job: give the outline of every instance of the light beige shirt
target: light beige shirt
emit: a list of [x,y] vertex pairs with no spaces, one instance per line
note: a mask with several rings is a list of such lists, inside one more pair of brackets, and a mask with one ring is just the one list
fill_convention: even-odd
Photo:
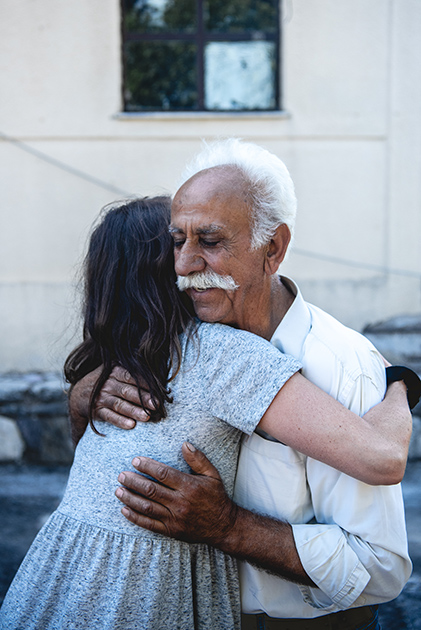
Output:
[[[313,617],[351,607],[384,602],[397,597],[410,575],[412,566],[408,554],[404,510],[400,485],[373,487],[347,476],[280,443],[268,440],[255,433],[243,439],[236,481],[235,500],[243,507],[284,519],[291,523],[297,550],[304,568],[318,588],[299,586],[254,568],[247,563],[240,563],[242,610],[247,613],[265,612],[272,617]],[[283,279],[297,296],[270,341],[281,351],[292,355],[302,363],[304,375],[355,413],[362,415],[383,398],[385,387],[385,371],[381,357],[372,344],[361,335],[345,327],[328,314],[304,301],[297,287],[290,280]]]

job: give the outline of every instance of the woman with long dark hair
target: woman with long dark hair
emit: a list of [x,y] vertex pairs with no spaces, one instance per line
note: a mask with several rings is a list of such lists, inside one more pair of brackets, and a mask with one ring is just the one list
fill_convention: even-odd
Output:
[[[300,405],[282,415],[282,386],[296,378],[304,399],[315,401],[325,418],[324,432],[348,422],[350,433],[355,426],[355,440],[361,439],[361,420],[298,375],[299,363],[255,335],[218,324],[195,322],[188,298],[176,289],[171,238],[168,232],[169,198],[128,200],[108,209],[92,235],[85,263],[84,341],[67,358],[64,374],[72,385],[97,367],[101,371],[91,402],[92,410],[97,396],[115,364],[123,366],[150,393],[154,406],[150,423],[139,423],[130,433],[102,422],[91,423],[78,445],[64,498],[34,541],[9,590],[0,613],[0,627],[6,629],[158,630],[162,628],[230,630],[240,627],[239,585],[235,559],[204,544],[190,544],[169,539],[131,524],[121,513],[116,493],[118,474],[129,466],[134,453],[153,457],[188,473],[188,468],[180,453],[180,445],[187,440],[205,452],[219,470],[228,494],[232,494],[241,432],[251,433],[258,425],[287,444],[291,427],[306,427],[308,447],[308,435],[323,430],[312,424],[312,410]],[[324,445],[324,461],[338,460],[338,441]]]
[[170,214],[170,198],[162,196],[150,199],[134,199],[116,207],[106,206],[102,222],[93,231],[84,265],[84,340],[67,358],[64,368],[66,379],[72,385],[97,367],[103,366],[92,395],[91,408],[114,365],[124,366],[137,381],[147,385],[155,404],[155,411],[151,413],[151,420],[166,416],[165,403],[171,402],[168,386],[169,372],[176,373],[181,359],[179,335],[192,324],[194,313],[190,299],[176,288],[172,250],[173,244],[168,229]]

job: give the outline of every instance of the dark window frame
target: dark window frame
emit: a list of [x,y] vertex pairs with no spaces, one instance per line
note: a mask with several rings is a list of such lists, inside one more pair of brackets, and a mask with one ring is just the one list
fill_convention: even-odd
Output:
[[[281,111],[281,83],[280,79],[281,67],[281,39],[282,35],[281,24],[281,1],[277,2],[276,13],[276,28],[273,32],[258,30],[254,31],[226,32],[208,32],[204,27],[204,0],[196,0],[196,9],[197,29],[195,33],[185,32],[174,32],[170,31],[164,32],[142,33],[126,32],[124,26],[124,0],[120,0],[121,32],[122,85],[122,96],[123,112],[130,113],[166,112],[166,113],[187,112],[229,113],[276,112]],[[195,43],[197,47],[196,62],[198,100],[197,108],[181,109],[168,109],[147,107],[136,110],[127,106],[125,90],[126,82],[125,45],[135,41],[181,41]],[[205,72],[204,65],[204,59],[205,47],[208,42],[237,42],[255,41],[270,41],[275,43],[276,65],[276,70],[274,74],[274,84],[275,104],[273,108],[241,109],[209,109],[205,107],[204,76]]]

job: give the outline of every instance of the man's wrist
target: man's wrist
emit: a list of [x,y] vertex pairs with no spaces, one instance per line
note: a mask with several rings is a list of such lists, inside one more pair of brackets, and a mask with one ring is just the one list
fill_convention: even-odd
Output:
[[310,586],[316,586],[305,572],[297,552],[291,526],[289,523],[274,518],[249,511],[236,505],[235,519],[230,529],[220,544],[213,544],[220,550],[230,555],[276,575],[290,581]]
[[241,552],[243,549],[246,538],[245,533],[245,527],[244,527],[248,512],[233,502],[232,500],[229,516],[227,520],[227,524],[221,533],[217,540],[212,541],[210,544],[216,547],[225,553],[237,557],[241,557]]

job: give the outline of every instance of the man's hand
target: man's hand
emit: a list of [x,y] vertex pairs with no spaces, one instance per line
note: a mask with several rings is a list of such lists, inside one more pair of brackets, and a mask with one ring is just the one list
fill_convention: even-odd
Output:
[[117,489],[116,496],[126,505],[121,510],[126,518],[137,525],[154,532],[189,542],[203,542],[221,547],[235,524],[238,507],[231,500],[226,493],[219,473],[202,452],[185,442],[182,447],[183,457],[195,474],[185,474],[166,465],[144,457],[136,457],[132,463],[139,472],[154,478],[156,482],[136,473],[130,472],[120,473],[118,480],[126,487]]
[[[144,422],[149,420],[149,416],[142,407],[141,402],[135,380],[131,376],[126,370],[119,366],[113,368],[109,377],[101,390],[94,407],[94,420],[105,421],[123,429],[133,429],[137,421]],[[143,405],[148,409],[153,409],[152,401],[149,394],[146,389],[142,391],[142,397]]]
[[[105,383],[96,401],[93,419],[108,422],[122,429],[133,429],[137,421],[143,422],[148,420],[149,416],[142,408],[136,383],[129,373],[118,365],[112,371],[108,379]],[[69,396],[69,412],[71,421],[72,437],[76,445],[85,431],[89,418],[89,404],[92,392],[101,372],[101,367],[85,376],[70,389]],[[148,409],[153,407],[150,396],[145,388],[142,398],[144,406]]]
[[[121,509],[124,516],[136,525],[154,532],[191,543],[207,543],[233,556],[243,559],[289,580],[312,586],[316,586],[304,571],[296,549],[291,526],[287,523],[243,509],[232,502],[226,493],[219,473],[202,452],[185,442],[182,447],[183,456],[195,474],[185,474],[166,465],[145,457],[136,457],[132,463],[142,475],[131,472],[124,472],[119,475],[119,480],[125,487],[116,489],[116,496],[126,505]],[[143,474],[153,477],[156,481],[145,478]]]

